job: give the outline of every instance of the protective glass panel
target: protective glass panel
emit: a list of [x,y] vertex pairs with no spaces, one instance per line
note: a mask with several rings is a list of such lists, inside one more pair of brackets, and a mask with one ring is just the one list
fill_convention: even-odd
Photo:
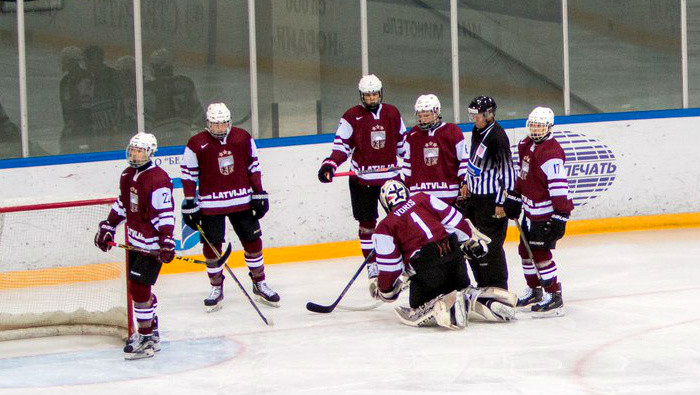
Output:
[[688,50],[689,107],[700,107],[700,0],[687,0],[687,20],[688,36],[687,40]]
[[0,75],[0,159],[22,157],[21,147],[20,122],[19,87],[18,68],[16,13],[0,8],[0,67],[3,71]]
[[342,0],[304,0],[270,1],[256,1],[259,103],[261,137],[281,137],[335,132],[338,120],[345,110],[358,102],[356,83],[361,76],[360,25],[359,2]]
[[133,55],[134,47],[131,3],[93,2],[88,6],[84,1],[65,0],[56,2],[36,2],[49,6],[45,9],[26,12],[26,35],[28,106],[30,152],[35,155],[78,153],[122,149],[135,130],[133,123],[135,116],[134,106],[135,98]]
[[437,95],[441,103],[443,119],[448,122],[454,122],[452,91],[451,51],[450,30],[450,0],[407,1],[373,0],[368,2],[368,24],[369,72],[375,74],[383,81],[385,101],[394,105],[399,109],[408,128],[416,124],[414,112],[415,102],[419,95],[431,93]]
[[144,71],[144,106],[145,128],[157,137],[160,146],[184,145],[190,137],[206,127],[205,111],[210,102],[224,102],[231,111],[233,125],[250,131],[249,51],[248,40],[247,0],[223,1],[200,1],[179,0],[166,2],[154,0],[142,0]]
[[678,0],[628,1],[622,0],[569,0],[570,77],[572,98],[579,98],[586,107],[572,106],[572,113],[611,112],[674,108],[682,107],[681,47],[680,42],[680,9]]
[[[460,99],[462,107],[462,121],[467,122],[466,108],[475,96],[484,95],[493,97],[498,106],[497,119],[525,118],[534,107],[540,105],[550,107],[557,114],[564,114],[563,93],[562,38],[561,7],[559,0],[520,1],[516,2],[488,2],[473,0],[460,1],[458,6],[459,26]],[[578,106],[576,99],[572,99],[572,106]]]

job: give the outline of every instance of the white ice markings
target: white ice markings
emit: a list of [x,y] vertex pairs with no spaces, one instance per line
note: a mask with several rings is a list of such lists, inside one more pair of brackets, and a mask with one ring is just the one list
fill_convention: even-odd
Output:
[[232,359],[241,352],[242,346],[233,340],[222,337],[193,339],[162,343],[162,350],[156,354],[154,358],[135,361],[125,361],[120,348],[114,348],[0,359],[0,371],[13,373],[0,375],[0,388],[43,387],[65,385],[76,385],[131,380],[177,373],[204,368]]

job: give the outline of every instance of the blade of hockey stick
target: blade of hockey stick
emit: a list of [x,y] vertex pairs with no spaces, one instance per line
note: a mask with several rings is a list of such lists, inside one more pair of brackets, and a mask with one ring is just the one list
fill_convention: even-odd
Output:
[[[109,245],[120,248],[128,250],[142,253],[155,256],[159,254],[155,251],[147,250],[132,246],[122,244],[118,243],[110,242]],[[175,255],[174,259],[196,264],[207,264],[206,261],[185,257]],[[220,265],[227,260],[231,252],[231,246],[229,242],[228,247],[224,254],[218,259],[217,264]]]
[[363,262],[357,270],[344,289],[335,301],[335,302],[330,305],[325,306],[317,304],[309,301],[306,305],[307,310],[317,313],[329,313],[333,311],[339,303],[356,279],[360,274],[369,261],[374,258],[375,253],[373,249],[372,251]]

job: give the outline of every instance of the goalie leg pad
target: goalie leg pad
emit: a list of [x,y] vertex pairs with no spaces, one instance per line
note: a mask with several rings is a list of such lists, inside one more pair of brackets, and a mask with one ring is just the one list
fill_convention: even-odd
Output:
[[517,302],[517,295],[500,288],[493,287],[483,288],[476,288],[471,286],[462,291],[466,302],[469,306],[468,311],[468,320],[495,322],[515,320],[515,306]]
[[494,299],[508,306],[512,307],[516,307],[517,302],[518,298],[516,294],[508,291],[504,289],[497,287],[488,287],[484,288],[479,296],[481,298],[487,298]]
[[415,309],[411,309],[406,307],[399,307],[394,310],[400,321],[406,325],[418,327],[429,326],[439,326],[455,330],[462,329],[467,326],[467,306],[461,293],[456,290],[446,295],[441,295]]

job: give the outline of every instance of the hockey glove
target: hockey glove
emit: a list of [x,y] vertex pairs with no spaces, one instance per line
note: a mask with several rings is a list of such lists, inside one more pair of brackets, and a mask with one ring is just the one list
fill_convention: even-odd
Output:
[[520,196],[512,195],[508,193],[505,200],[504,205],[504,209],[506,216],[510,219],[517,220],[520,216],[522,209],[522,200]]
[[544,226],[544,230],[545,238],[550,242],[554,242],[560,239],[564,236],[565,232],[566,223],[568,219],[568,214],[559,213],[555,212],[546,222]]
[[173,260],[175,256],[175,252],[173,248],[160,248],[158,252],[158,260],[163,263],[169,263]]
[[337,167],[333,161],[329,158],[326,158],[323,162],[321,167],[318,172],[318,178],[320,182],[324,183],[328,183],[332,182],[333,177]]
[[263,218],[265,214],[269,211],[269,205],[268,194],[265,190],[252,194],[251,207],[255,219],[259,219]]
[[172,261],[175,257],[175,253],[174,248],[175,244],[172,238],[165,235],[161,235],[159,241],[158,260],[163,263],[168,263]]
[[466,241],[462,244],[461,248],[469,260],[484,257],[488,252],[488,242],[482,239],[475,238],[471,238]]
[[195,199],[184,199],[182,205],[182,211],[183,221],[186,225],[195,230],[200,223],[201,218],[200,209],[198,203]]
[[109,243],[113,242],[115,233],[115,227],[109,224],[107,220],[99,222],[99,230],[95,236],[94,242],[96,246],[105,252],[109,251],[112,247]]
[[376,278],[370,281],[369,288],[371,296],[376,299],[387,303],[391,303],[397,300],[401,291],[402,287],[402,282],[400,278],[396,279],[392,288],[385,292],[380,290],[378,286],[378,279]]

